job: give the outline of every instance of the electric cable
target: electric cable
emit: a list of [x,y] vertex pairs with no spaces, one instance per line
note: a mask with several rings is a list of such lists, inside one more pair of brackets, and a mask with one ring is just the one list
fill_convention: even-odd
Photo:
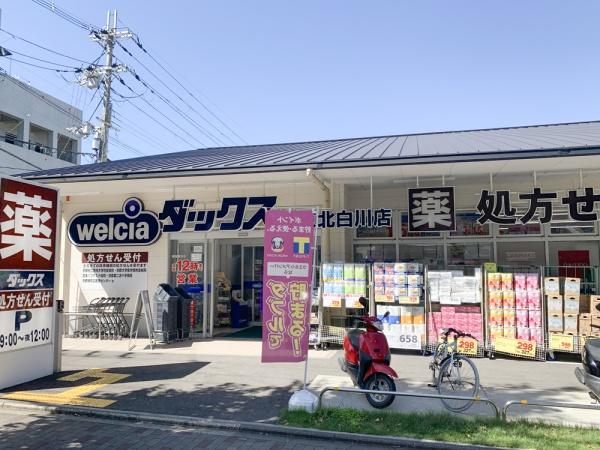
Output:
[[[226,144],[200,124],[175,105],[167,98],[143,80],[131,69],[129,69],[130,74],[147,89],[170,107],[182,117],[199,130],[204,135],[213,141],[217,145],[225,146]],[[117,75],[116,78],[133,93],[138,97],[141,96],[134,91],[131,87],[129,87],[121,77]]]
[[82,70],[78,69],[75,70],[71,69],[59,69],[40,65],[21,60],[11,57],[7,57],[8,60],[18,63],[46,70],[48,70],[60,73],[78,73]]
[[81,19],[70,13],[64,9],[57,6],[54,2],[50,2],[45,0],[32,0],[33,2],[64,19],[72,24],[81,28],[89,31],[98,30],[99,28]]
[[128,133],[138,139],[143,141],[147,144],[152,148],[159,151],[161,146],[157,146],[157,142],[153,142],[149,137],[143,135],[143,134],[139,133],[131,127],[128,126],[120,120],[113,116],[111,120],[114,123],[121,129],[119,133]]
[[34,46],[49,52],[84,64],[89,64],[89,62],[68,55],[51,49],[41,45],[19,36],[0,27],[0,31],[5,33],[16,39],[18,39],[27,43]]
[[30,88],[25,84],[15,79],[7,74],[6,70],[0,67],[0,76],[22,89],[28,92],[44,102],[53,108],[73,118],[80,124],[82,119],[61,106],[55,104],[42,95]]
[[[21,56],[41,62],[52,64],[57,66],[64,67],[77,70],[82,70],[78,67],[76,67],[69,65],[58,63],[44,59],[35,57],[16,51],[15,50],[4,47],[6,49],[10,52]],[[87,68],[91,68],[92,66],[91,65]],[[85,63],[88,64],[90,63]]]
[[220,134],[231,142],[235,145],[235,141],[216,126],[203,115],[195,108],[186,101],[175,91],[159,77],[149,68],[141,61],[128,50],[123,44],[116,40],[116,44],[127,54],[132,58],[139,64],[156,79],[166,88],[191,110]]
[[[173,130],[169,128],[161,122],[146,112],[133,102],[129,102],[129,104],[160,126],[188,145],[193,148],[198,148],[196,146],[184,138],[179,135]],[[120,96],[122,95],[113,88],[110,89],[115,95]]]
[[215,114],[199,99],[188,89],[180,82],[178,78],[171,74],[142,44],[137,34],[133,33],[135,37],[134,41],[138,47],[145,53],[171,78],[191,97],[197,102],[211,115],[233,134],[243,143],[247,145],[246,141]]
[[134,153],[140,156],[148,156],[147,154],[135,148],[128,144],[124,143],[114,136],[111,137],[111,142],[121,146],[121,147]]
[[134,131],[140,135],[144,136],[150,140],[153,144],[157,144],[164,148],[168,148],[170,145],[166,143],[161,139],[157,137],[148,130],[142,127],[126,117],[116,110],[113,110],[113,118],[123,124],[122,126],[126,126],[128,131]]

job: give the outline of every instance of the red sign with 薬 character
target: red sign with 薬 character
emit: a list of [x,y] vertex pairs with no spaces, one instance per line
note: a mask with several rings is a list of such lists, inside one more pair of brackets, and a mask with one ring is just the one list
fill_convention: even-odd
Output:
[[30,184],[7,178],[3,178],[1,182],[0,215],[0,270],[14,269],[29,270],[54,270],[54,253],[56,236],[57,190]]
[[54,274],[56,251],[58,192],[54,189],[9,178],[2,178],[0,182],[0,280],[2,280],[0,291],[0,353],[52,343],[54,317]]
[[262,362],[295,362],[304,361],[308,351],[309,323],[312,287],[312,275],[314,228],[314,214],[310,211],[268,210],[265,215],[263,290]]

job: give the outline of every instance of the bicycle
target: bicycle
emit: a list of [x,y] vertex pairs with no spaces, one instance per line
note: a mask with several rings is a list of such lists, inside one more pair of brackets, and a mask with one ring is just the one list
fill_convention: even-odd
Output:
[[[471,400],[440,399],[447,409],[453,412],[463,412],[469,408],[474,402],[473,398],[477,395],[480,386],[479,381],[479,375],[476,367],[469,357],[457,353],[457,347],[458,338],[463,337],[468,337],[477,340],[474,336],[452,328],[442,329],[442,340],[437,347],[434,353],[429,367],[432,372],[432,377],[433,383],[430,387],[436,387],[439,394],[447,396],[462,396],[471,398]],[[448,337],[452,332],[453,338],[452,342],[448,342]]]

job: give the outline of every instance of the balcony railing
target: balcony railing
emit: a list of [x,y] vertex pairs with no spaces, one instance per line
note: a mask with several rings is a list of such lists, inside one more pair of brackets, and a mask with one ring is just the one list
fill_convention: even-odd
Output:
[[[16,135],[9,133],[0,134],[0,141],[15,145],[20,146],[32,151],[49,156],[54,156],[54,148],[39,143],[17,139]],[[65,161],[76,163],[77,159],[77,152],[62,150],[57,150],[56,153],[58,158]]]

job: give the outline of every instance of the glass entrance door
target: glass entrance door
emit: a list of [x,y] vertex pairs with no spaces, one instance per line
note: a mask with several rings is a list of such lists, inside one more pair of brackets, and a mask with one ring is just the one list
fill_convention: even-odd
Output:
[[202,242],[172,240],[170,247],[170,283],[172,286],[182,288],[192,299],[188,306],[189,310],[189,315],[191,335],[198,337],[207,335],[207,314],[209,314],[206,302],[210,302],[210,296],[205,292],[209,291],[206,277],[207,273],[208,249],[206,242]]
[[242,283],[243,297],[250,307],[250,320],[255,324],[260,324],[262,319],[262,281],[263,271],[264,249],[262,245],[244,245],[242,251]]

